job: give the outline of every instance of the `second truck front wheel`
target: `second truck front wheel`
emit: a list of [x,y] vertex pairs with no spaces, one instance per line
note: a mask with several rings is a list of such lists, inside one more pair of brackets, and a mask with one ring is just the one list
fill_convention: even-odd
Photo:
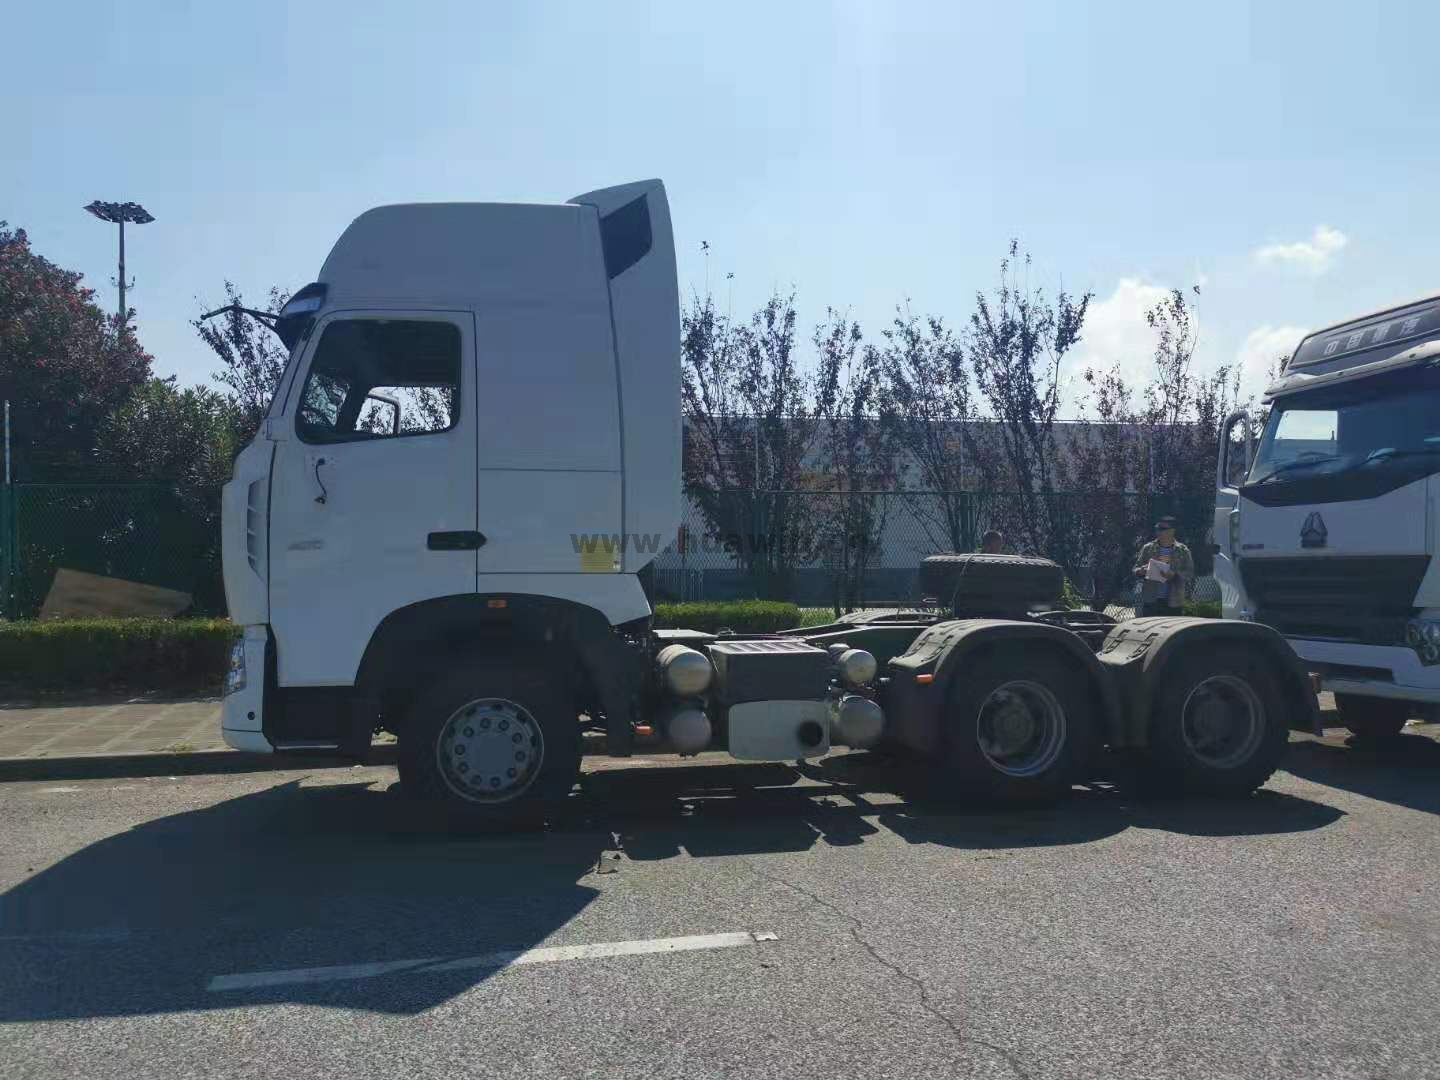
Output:
[[1414,708],[1410,702],[1396,699],[1376,698],[1337,693],[1335,697],[1336,708],[1342,724],[1356,736],[1363,739],[1386,739],[1396,737],[1403,731]]
[[490,661],[462,662],[416,698],[400,731],[398,762],[402,792],[416,801],[444,811],[455,823],[477,825],[537,822],[552,814],[573,788],[579,774],[580,748],[577,713],[567,695],[542,674],[523,665]]

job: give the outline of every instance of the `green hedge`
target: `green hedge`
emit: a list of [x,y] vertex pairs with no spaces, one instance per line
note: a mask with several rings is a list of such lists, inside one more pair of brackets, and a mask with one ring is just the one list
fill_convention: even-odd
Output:
[[1204,601],[1186,600],[1182,610],[1184,615],[1189,616],[1209,618],[1221,618],[1221,604],[1217,601]]
[[229,649],[239,629],[226,619],[101,618],[0,623],[0,685],[28,689],[81,689],[120,688],[135,690],[217,690],[221,685]]
[[739,632],[772,632],[792,628],[800,624],[800,610],[796,604],[785,602],[751,600],[724,602],[694,602],[656,605],[653,624],[658,628],[685,628],[713,632],[726,628]]

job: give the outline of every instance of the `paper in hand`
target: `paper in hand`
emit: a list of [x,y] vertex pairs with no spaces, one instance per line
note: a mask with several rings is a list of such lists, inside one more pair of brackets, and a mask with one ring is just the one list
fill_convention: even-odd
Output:
[[1170,574],[1170,569],[1167,563],[1158,559],[1151,559],[1148,564],[1145,580],[1155,582],[1165,582],[1169,580]]

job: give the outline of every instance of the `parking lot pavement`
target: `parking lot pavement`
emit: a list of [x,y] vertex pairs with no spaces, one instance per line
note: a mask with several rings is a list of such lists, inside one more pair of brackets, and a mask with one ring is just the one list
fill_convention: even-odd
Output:
[[1440,920],[1432,901],[1440,871],[1440,744],[1413,732],[1388,749],[1297,737],[1285,772],[1258,796],[1234,802],[1139,802],[1101,783],[1045,810],[945,809],[916,804],[869,755],[837,755],[802,776],[786,765],[595,768],[567,818],[546,832],[450,838],[418,832],[383,769],[0,784],[0,1051],[7,1077],[370,1075],[438,1076],[1197,1077],[1433,1076],[1439,1042],[1428,1006],[1440,988]]

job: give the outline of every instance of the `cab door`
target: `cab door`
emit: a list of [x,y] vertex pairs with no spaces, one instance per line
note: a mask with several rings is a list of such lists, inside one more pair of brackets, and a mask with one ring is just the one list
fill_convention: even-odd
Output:
[[330,686],[351,684],[371,634],[386,614],[418,601],[475,591],[478,548],[485,542],[477,530],[476,453],[475,324],[470,312],[353,310],[329,313],[313,329],[281,415],[268,421],[275,448],[270,506],[270,608],[280,686]]

